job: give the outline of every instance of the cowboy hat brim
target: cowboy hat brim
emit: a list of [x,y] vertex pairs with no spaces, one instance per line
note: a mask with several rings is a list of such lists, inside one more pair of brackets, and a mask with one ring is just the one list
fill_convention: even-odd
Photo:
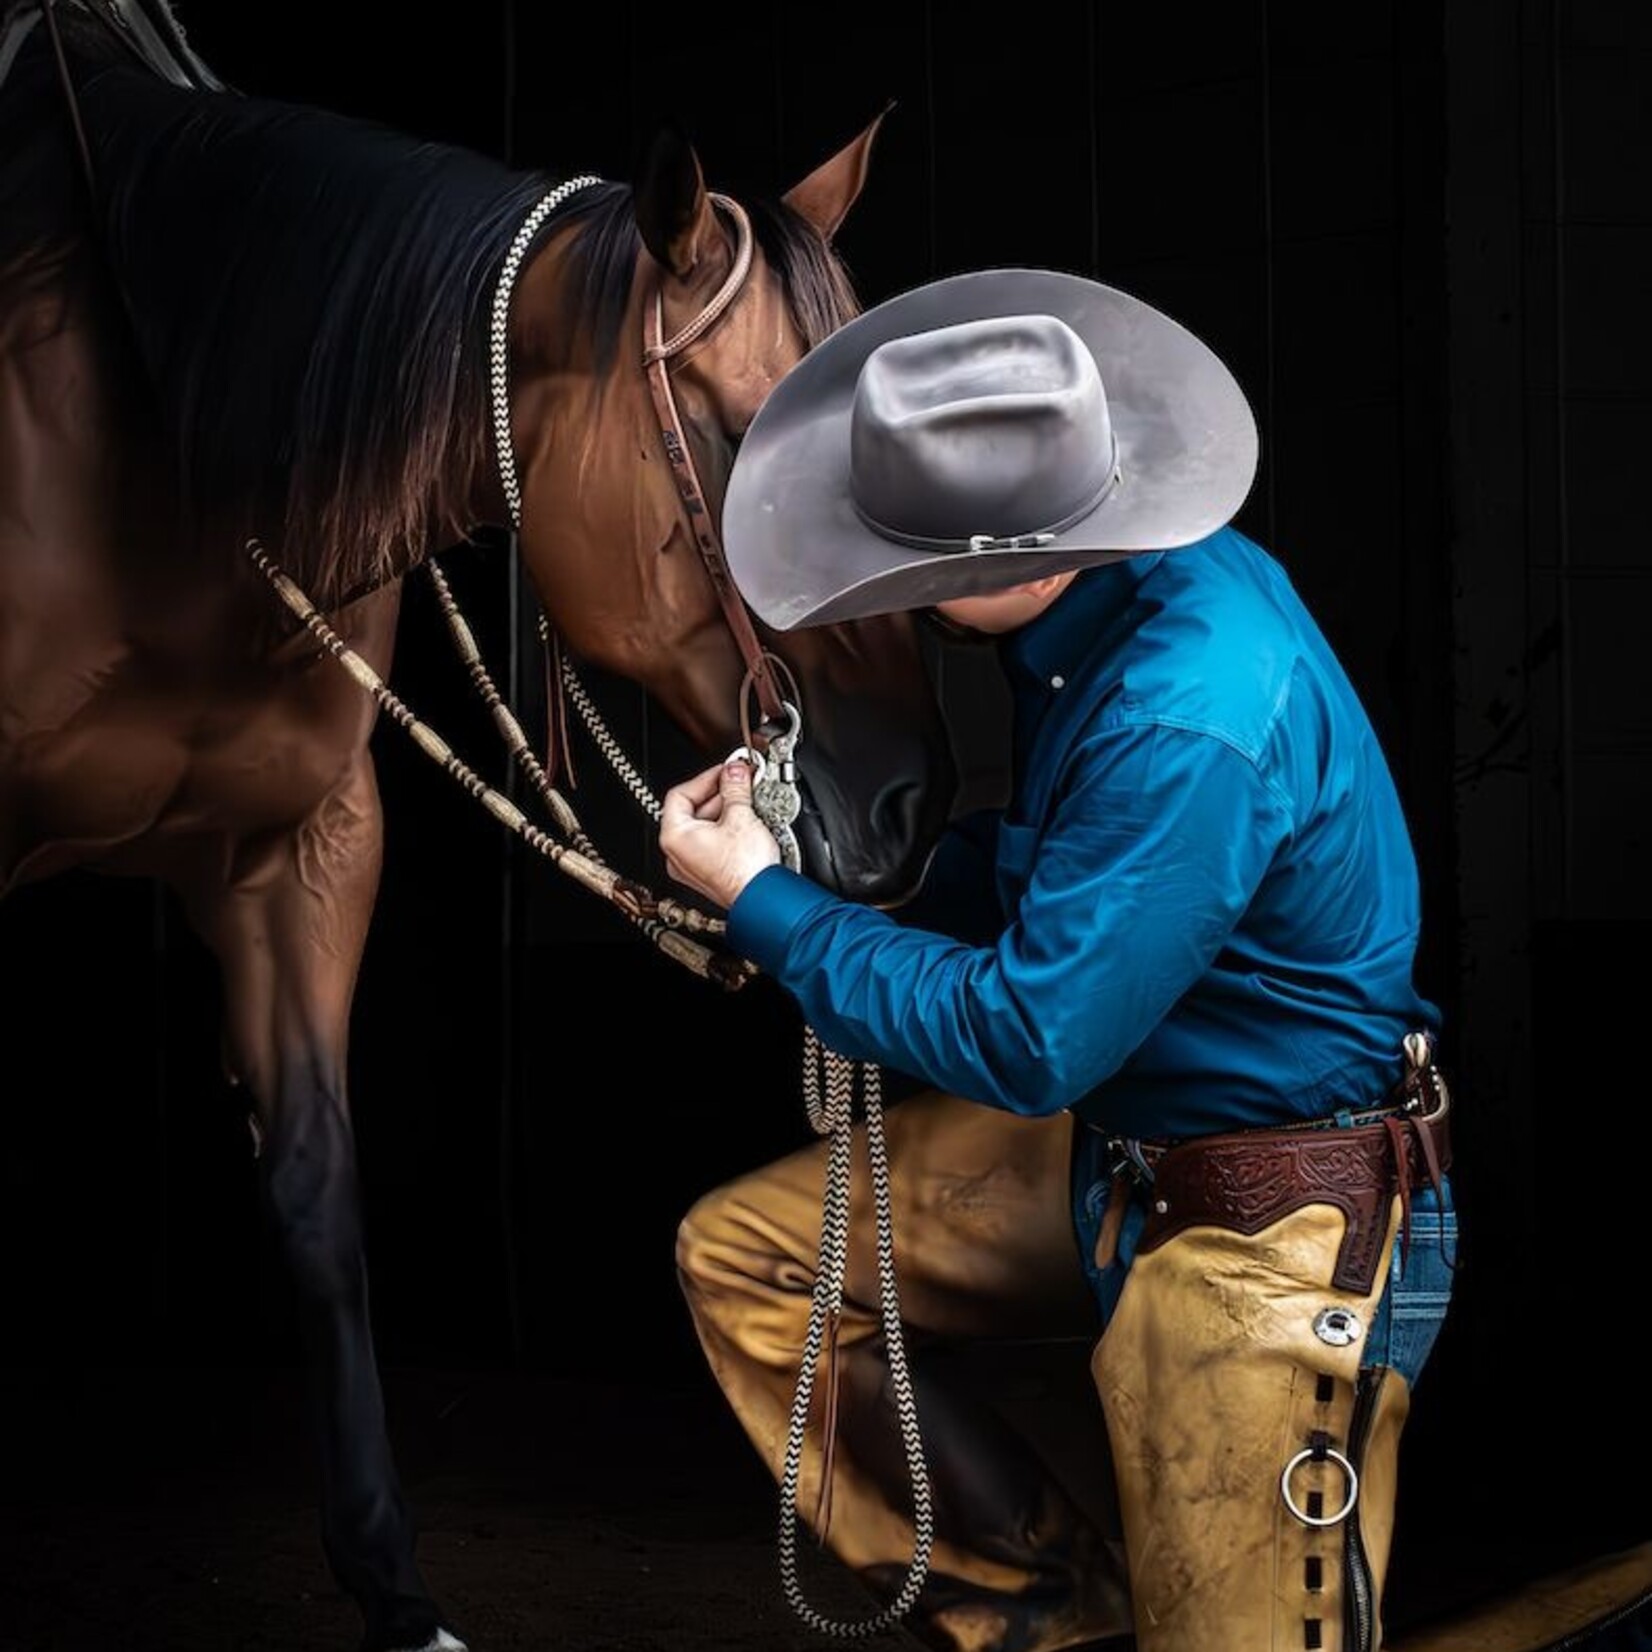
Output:
[[[1194,543],[1231,521],[1251,489],[1259,458],[1255,417],[1235,377],[1207,345],[1163,313],[1121,291],[1064,272],[1009,268],[955,275],[896,296],[860,314],[813,348],[769,393],[745,435],[732,470],[722,510],[722,534],[731,576],[745,601],[766,624],[780,631],[929,606],[1074,568]],[[1094,508],[1036,548],[917,549],[879,535],[856,511],[850,492],[850,422],[857,381],[870,352],[892,339],[977,318],[1052,314],[1078,333],[1098,363],[1117,440],[1121,479]]]

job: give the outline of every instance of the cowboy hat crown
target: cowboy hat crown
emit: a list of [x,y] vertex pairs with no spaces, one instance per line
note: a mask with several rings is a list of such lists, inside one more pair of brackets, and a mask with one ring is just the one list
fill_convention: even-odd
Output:
[[1006,268],[949,277],[897,296],[851,320],[803,357],[762,403],[736,458],[723,506],[723,537],[734,582],[758,616],[778,631],[920,607],[1146,551],[1194,544],[1231,520],[1252,486],[1259,454],[1255,418],[1235,377],[1205,344],[1163,313],[1119,290],[1057,271]]
[[857,512],[874,531],[896,542],[933,550],[967,550],[987,540],[1053,532],[1075,521],[1095,506],[1116,477],[1116,454],[1104,387],[1093,357],[1071,328],[1054,316],[1030,315],[963,322],[888,341],[871,352],[859,374],[850,417],[850,493]]

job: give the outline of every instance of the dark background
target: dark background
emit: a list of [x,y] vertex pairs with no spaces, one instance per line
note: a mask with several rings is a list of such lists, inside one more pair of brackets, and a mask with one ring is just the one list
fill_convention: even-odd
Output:
[[[1637,511],[1652,431],[1652,138],[1647,121],[1652,15],[1629,0],[1395,0],[1342,9],[1254,0],[1219,8],[1023,0],[1009,8],[912,3],[581,9],[483,1],[442,15],[391,4],[209,5],[179,6],[197,50],[242,90],[323,104],[526,164],[624,177],[659,120],[688,129],[714,188],[777,194],[849,139],[893,97],[863,197],[838,238],[864,302],[978,264],[1042,264],[1091,274],[1159,304],[1233,365],[1260,415],[1263,466],[1240,522],[1288,566],[1366,699],[1397,774],[1425,876],[1424,988],[1445,1008],[1466,1232],[1458,1301],[1408,1432],[1395,1586],[1421,1597],[1650,1536],[1641,1340],[1646,1298],[1643,952],[1652,929],[1652,708],[1644,684],[1652,554]],[[804,1140],[798,1020],[765,982],[730,997],[662,960],[609,909],[532,859],[389,727],[376,740],[388,816],[387,869],[357,1000],[352,1068],[378,1340],[387,1373],[434,1374],[457,1395],[481,1372],[529,1389],[655,1396],[728,1450],[728,1483],[756,1488],[694,1347],[671,1267],[675,1223],[700,1190]],[[217,1075],[216,981],[170,902],[148,887],[76,875],[18,893],[1,914],[0,1218],[10,1439],[39,1498],[176,1453],[207,1452],[213,1404],[254,1408],[297,1358],[288,1300],[261,1233],[244,1115]],[[531,728],[543,709],[530,599],[498,546],[456,549],[449,576]],[[495,779],[504,769],[421,581],[410,582],[395,686]],[[611,859],[658,883],[651,830],[583,748],[576,804]],[[657,793],[694,762],[628,684],[590,684]],[[611,1468],[644,1501],[658,1478],[619,1404],[591,1411],[589,1484]],[[949,666],[952,703],[993,730],[992,686]],[[989,780],[995,747],[978,731],[960,739]]]

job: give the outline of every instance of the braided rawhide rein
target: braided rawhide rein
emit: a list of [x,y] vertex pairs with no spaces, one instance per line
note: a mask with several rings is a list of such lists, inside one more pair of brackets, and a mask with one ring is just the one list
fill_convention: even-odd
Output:
[[[826,1048],[812,1028],[805,1031],[804,1094],[810,1125],[829,1142],[823,1214],[810,1312],[791,1414],[781,1482],[780,1561],[785,1598],[801,1621],[822,1635],[862,1639],[894,1626],[910,1609],[925,1582],[934,1541],[931,1492],[905,1350],[894,1261],[892,1199],[878,1067],[861,1064],[861,1087],[874,1206],[880,1318],[913,1497],[914,1552],[903,1587],[885,1608],[860,1620],[829,1619],[806,1600],[798,1573],[798,1490],[816,1373],[824,1355],[827,1376],[820,1498],[815,1521],[823,1542],[829,1523],[837,1395],[838,1337],[847,1267],[856,1064]],[[520,722],[501,697],[442,572],[431,558],[424,562],[458,653],[511,755],[523,767],[568,843],[556,841],[465,762],[387,686],[373,667],[351,648],[255,539],[247,553],[292,613],[431,760],[536,852],[618,907],[663,950],[702,977],[735,989],[756,973],[754,965],[691,940],[682,930],[721,934],[725,923],[651,892],[607,867],[567,800],[556,790],[528,743]],[[639,801],[657,820],[660,806],[610,735],[598,741]],[[582,692],[575,699],[587,721],[602,729],[594,707]]]
[[[812,1028],[805,1031],[804,1095],[808,1120],[818,1135],[829,1138],[827,1175],[816,1273],[781,1477],[780,1563],[785,1597],[799,1619],[817,1632],[840,1638],[863,1638],[893,1627],[910,1609],[925,1582],[934,1539],[931,1492],[905,1349],[894,1260],[892,1193],[883,1123],[880,1070],[874,1063],[859,1066],[874,1208],[880,1315],[896,1408],[913,1494],[914,1553],[902,1588],[884,1609],[861,1620],[831,1620],[807,1601],[798,1572],[798,1497],[807,1426],[823,1354],[826,1367],[821,1482],[815,1525],[823,1542],[829,1527],[837,1395],[838,1345],[848,1254],[856,1064],[826,1048]],[[551,807],[562,803],[527,743],[520,724],[503,703],[440,569],[431,561],[426,564],[458,650],[506,742]],[[563,680],[596,744],[641,807],[658,822],[662,806],[606,727],[568,660],[563,660]],[[601,858],[581,833],[575,840],[592,860]],[[550,645],[544,613],[538,618],[541,641]],[[564,830],[577,834],[577,822],[568,810]]]
[[531,821],[520,808],[461,759],[446,740],[416,715],[385,683],[373,667],[345,642],[300,588],[279,569],[256,538],[247,543],[249,557],[297,619],[437,765],[540,856],[617,907],[665,953],[700,976],[733,991],[755,974],[754,966],[692,940],[687,932],[720,934],[723,924],[668,897],[656,897],[647,887],[616,872],[602,861],[567,801],[554,788],[529,749],[519,723],[494,689],[468,627],[454,607],[449,622],[474,677],[479,675],[501,734],[518,761],[524,763],[557,823],[578,847],[558,841]]

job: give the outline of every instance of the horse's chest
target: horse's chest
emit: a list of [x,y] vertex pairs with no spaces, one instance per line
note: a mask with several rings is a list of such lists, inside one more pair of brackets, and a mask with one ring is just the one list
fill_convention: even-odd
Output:
[[81,863],[138,872],[162,871],[186,840],[262,833],[297,824],[312,812],[360,759],[371,729],[370,702],[325,659],[299,670],[206,672],[140,651],[101,656],[97,669],[74,665],[36,677],[29,718],[14,713],[0,729],[0,887]]

